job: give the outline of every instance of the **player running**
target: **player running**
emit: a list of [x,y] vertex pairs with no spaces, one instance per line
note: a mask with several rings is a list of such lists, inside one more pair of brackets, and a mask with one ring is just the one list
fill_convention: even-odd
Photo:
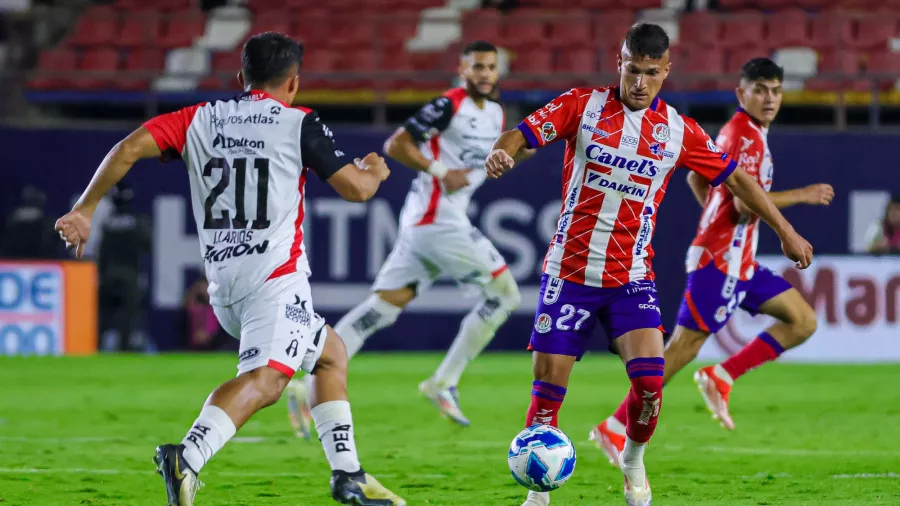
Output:
[[187,166],[195,214],[209,286],[210,301],[221,325],[241,342],[237,376],[213,391],[181,443],[159,445],[154,458],[159,473],[164,479],[169,506],[191,506],[199,486],[198,473],[254,413],[276,402],[298,368],[314,374],[312,415],[332,472],[331,495],[339,503],[376,506],[407,504],[363,470],[358,459],[346,386],[347,360],[343,341],[314,311],[308,280],[310,272],[303,245],[304,187],[310,169],[335,188],[345,200],[360,202],[369,199],[389,173],[383,159],[373,153],[352,163],[334,144],[331,132],[311,109],[290,106],[296,95],[303,47],[285,35],[270,32],[252,36],[243,48],[240,81],[246,92],[232,100],[197,105],[151,119],[114,147],[109,153],[72,211],[58,220],[55,228],[80,257],[90,234],[90,220],[100,199],[141,159],[161,156],[165,159],[182,158]]
[[[521,301],[518,287],[503,258],[493,245],[468,219],[467,211],[472,194],[486,179],[484,162],[494,142],[503,130],[504,114],[502,107],[491,99],[498,81],[497,49],[487,42],[477,41],[467,45],[461,53],[460,72],[466,87],[452,89],[425,105],[385,142],[385,154],[420,173],[413,182],[400,216],[400,232],[393,249],[377,276],[370,296],[342,318],[334,328],[343,338],[351,358],[372,334],[393,324],[403,309],[419,294],[423,293],[440,273],[450,274],[460,286],[477,289],[481,299],[464,319],[451,348],[433,376],[419,384],[420,391],[444,414],[460,425],[466,426],[470,423],[459,407],[457,384],[468,363],[479,354]],[[296,379],[289,390],[291,418],[299,435],[309,437],[309,422],[303,406],[307,388]]]
[[[759,219],[744,201],[725,188],[711,188],[695,173],[689,173],[688,182],[704,211],[694,240],[687,254],[688,281],[674,332],[665,350],[663,384],[694,359],[708,336],[720,330],[739,306],[751,314],[764,313],[780,320],[737,353],[720,364],[699,369],[693,376],[711,412],[727,429],[735,428],[728,410],[729,396],[733,382],[749,370],[775,359],[782,353],[805,342],[816,330],[816,315],[813,309],[787,281],[755,261]],[[770,191],[773,175],[773,162],[767,143],[768,128],[777,115],[782,99],[783,69],[769,58],[755,58],[743,65],[740,83],[736,91],[741,107],[720,132],[717,142],[765,191]],[[627,406],[624,400],[615,413],[592,430],[591,437],[614,462],[625,443]],[[829,205],[834,195],[832,187],[826,184],[815,184],[802,188],[768,194],[776,207],[783,208],[798,204]]]
[[[530,346],[534,353],[534,379],[526,425],[545,424],[556,426],[574,363],[584,354],[588,339],[598,321],[617,346],[632,385],[626,404],[626,441],[617,462],[624,475],[626,504],[650,505],[651,493],[642,456],[656,426],[661,405],[664,364],[661,321],[651,263],[653,252],[650,242],[667,183],[678,167],[687,167],[714,186],[723,183],[778,232],[785,254],[804,269],[812,260],[812,248],[783,217],[753,177],[744,171],[734,171],[737,163],[719,149],[695,121],[680,114],[656,96],[670,71],[668,36],[661,27],[651,24],[637,24],[628,31],[619,58],[620,85],[606,88],[575,88],[527,117],[516,129],[501,134],[486,162],[489,177],[499,177],[514,166],[514,156],[525,147],[539,148],[558,140],[566,140],[563,174],[563,202],[558,228],[545,259],[540,295]],[[548,505],[550,493],[530,492],[523,506]]]

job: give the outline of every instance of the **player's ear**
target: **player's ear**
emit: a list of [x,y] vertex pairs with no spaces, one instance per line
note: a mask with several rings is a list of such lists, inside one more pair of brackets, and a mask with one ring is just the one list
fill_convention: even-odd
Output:
[[294,75],[288,81],[288,90],[289,94],[294,95],[298,92],[299,88],[299,76]]
[[241,89],[247,91],[246,89],[246,85],[244,79],[244,77],[242,71],[237,72],[237,79],[240,85]]
[[743,101],[743,95],[741,86],[739,86],[735,88],[735,92],[738,103],[743,107],[744,106]]

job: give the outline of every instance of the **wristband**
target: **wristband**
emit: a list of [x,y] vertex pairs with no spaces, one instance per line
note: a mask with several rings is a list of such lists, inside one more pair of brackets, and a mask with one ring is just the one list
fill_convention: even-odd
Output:
[[439,179],[443,179],[446,175],[449,170],[449,168],[439,161],[435,160],[429,166],[425,171],[430,174]]

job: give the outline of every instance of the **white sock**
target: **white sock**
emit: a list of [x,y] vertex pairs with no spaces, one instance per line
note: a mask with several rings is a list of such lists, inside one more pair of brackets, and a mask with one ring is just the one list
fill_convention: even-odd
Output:
[[360,349],[368,338],[377,331],[387,327],[394,323],[403,310],[383,300],[376,294],[373,294],[349,312],[334,326],[334,330],[342,339],[347,350],[348,358],[352,358]]
[[637,443],[626,436],[626,441],[622,453],[622,460],[626,467],[633,468],[643,468],[644,466],[643,459],[646,443]]
[[212,457],[216,453],[236,434],[236,426],[225,411],[215,405],[206,405],[202,409],[198,417],[181,443],[185,446],[184,457],[191,469],[198,473]]
[[496,331],[508,317],[510,311],[504,305],[502,299],[486,299],[465,316],[461,324],[460,329],[449,350],[433,377],[435,382],[440,386],[445,388],[457,385],[468,363],[480,354],[494,336]]
[[332,470],[338,470],[352,473],[360,470],[361,466],[358,457],[354,436],[350,405],[348,401],[330,401],[319,404],[311,409],[311,414],[315,423],[319,439],[322,444],[327,459]]
[[550,502],[549,492],[529,491],[527,495],[527,499],[525,504],[529,506],[549,506]]

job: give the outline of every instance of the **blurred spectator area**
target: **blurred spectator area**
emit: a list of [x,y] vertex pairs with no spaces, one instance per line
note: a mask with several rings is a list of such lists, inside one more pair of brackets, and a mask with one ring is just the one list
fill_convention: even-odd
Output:
[[241,46],[252,33],[270,30],[286,32],[307,45],[302,75],[307,102],[340,102],[342,97],[366,97],[371,101],[411,91],[412,103],[448,86],[456,74],[459,48],[467,41],[483,38],[503,48],[504,93],[531,90],[563,90],[573,86],[605,84],[614,79],[616,56],[628,27],[637,20],[662,24],[671,35],[673,70],[665,91],[690,93],[731,90],[742,63],[754,56],[772,56],[787,69],[786,89],[795,95],[787,100],[820,99],[823,93],[854,91],[900,103],[900,0],[718,0],[719,10],[684,10],[688,0],[519,0],[513,9],[484,8],[481,0],[256,0],[204,10],[196,0],[119,0],[82,9],[57,41],[39,49],[24,86],[32,96],[46,99],[60,93],[125,95],[146,92],[234,91]]

